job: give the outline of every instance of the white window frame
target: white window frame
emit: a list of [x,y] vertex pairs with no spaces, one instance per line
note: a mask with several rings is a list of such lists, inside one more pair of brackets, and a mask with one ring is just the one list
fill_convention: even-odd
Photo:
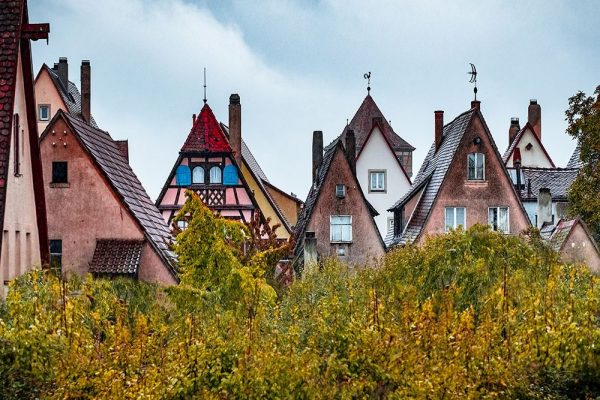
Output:
[[[466,207],[462,206],[451,206],[449,207],[445,207],[444,222],[444,231],[447,232],[458,228],[458,226],[463,226],[461,227],[466,228],[466,222],[467,218],[466,211]],[[462,224],[457,224],[457,209],[463,209],[464,220]],[[452,213],[453,226],[449,228],[447,223],[448,217],[448,212],[451,211]]]
[[335,190],[337,199],[338,198],[345,198],[346,194],[346,186],[343,184],[336,184]]
[[[38,120],[41,121],[50,121],[51,113],[51,109],[50,104],[39,104],[38,107]],[[42,108],[46,108],[47,110],[47,117],[45,118],[42,117],[42,111],[41,113]]]
[[[510,233],[510,208],[507,206],[497,206],[495,207],[488,207],[488,224],[492,230],[500,232],[506,234]],[[493,223],[490,219],[490,210],[492,210],[495,209],[496,211],[496,217],[497,219],[500,213],[500,209],[506,209],[506,230],[503,230],[498,226],[498,229],[494,229]],[[496,225],[498,225],[498,220],[497,222],[496,220]]]
[[[376,170],[368,170],[368,178],[369,180],[368,185],[369,189],[369,193],[386,193],[387,189],[387,170],[378,169]],[[376,187],[373,186],[373,177],[377,175],[376,182]]]
[[[330,243],[352,243],[352,215],[330,215]],[[345,218],[349,218],[349,223],[336,223],[334,226],[334,219],[339,218]],[[340,227],[339,239],[334,238],[334,231],[336,227]],[[349,226],[348,237],[344,237],[344,232],[343,227]]]
[[[467,180],[472,181],[484,181],[485,179],[485,153],[476,152],[474,153],[469,153],[467,156]],[[470,167],[469,163],[471,156],[475,156],[475,163],[474,178],[471,178],[469,173],[470,171]],[[480,177],[477,176],[477,167],[478,155],[481,156],[482,160],[482,169],[481,167],[482,176]]]
[[[209,173],[210,176],[209,179],[210,184],[222,184],[223,179],[222,178],[222,171],[220,167],[218,166],[214,166],[210,168]],[[218,171],[218,179],[217,181],[217,177],[213,175],[213,171]]]

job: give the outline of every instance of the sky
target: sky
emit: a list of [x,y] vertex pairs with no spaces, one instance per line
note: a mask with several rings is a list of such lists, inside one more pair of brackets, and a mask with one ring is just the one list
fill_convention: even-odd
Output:
[[340,134],[367,94],[364,73],[371,72],[371,94],[397,133],[416,148],[413,163],[415,174],[432,142],[434,131],[434,110],[444,110],[446,123],[470,107],[474,88],[469,82],[469,63],[474,63],[478,71],[478,97],[483,115],[502,154],[507,147],[510,117],[519,117],[522,125],[526,122],[529,99],[537,99],[542,109],[542,141],[557,166],[565,166],[576,144],[565,133],[564,111],[568,108],[568,98],[581,90],[590,94],[599,83],[600,47],[600,1],[576,1],[449,1],[269,0],[257,1],[230,0],[37,0],[29,2],[30,22],[50,22],[50,42],[38,41],[32,46],[35,74],[44,62],[51,66],[61,57],[69,57],[69,78],[80,86],[79,70],[82,58],[92,61],[92,114],[101,128],[110,132],[114,139],[129,139],[130,164],[153,200],[157,197],[191,128],[193,114],[199,112],[203,104],[203,67],[207,70],[207,101],[218,119],[227,124],[229,94],[239,93],[242,106],[242,136],[272,183],[304,200],[311,185],[311,132],[322,129],[326,145]]

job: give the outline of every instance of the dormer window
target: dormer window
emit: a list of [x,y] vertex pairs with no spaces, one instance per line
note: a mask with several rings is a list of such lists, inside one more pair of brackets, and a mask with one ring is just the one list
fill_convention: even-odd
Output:
[[219,166],[213,166],[210,170],[210,183],[213,184],[218,184],[222,183],[222,172]]
[[472,153],[468,155],[468,180],[485,180],[485,155],[482,153]]
[[193,168],[192,177],[192,183],[199,184],[203,184],[204,182],[204,170],[201,166],[197,166]]
[[337,184],[336,187],[336,197],[339,198],[345,198],[346,194],[346,189],[345,185],[341,184]]

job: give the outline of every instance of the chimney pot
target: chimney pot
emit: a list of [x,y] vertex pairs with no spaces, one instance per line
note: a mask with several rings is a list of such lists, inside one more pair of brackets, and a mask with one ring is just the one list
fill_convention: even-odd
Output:
[[541,141],[541,107],[538,103],[536,99],[531,99],[528,109],[528,121],[533,128],[534,132],[538,137]]
[[312,168],[313,184],[318,184],[318,170],[321,164],[323,157],[323,131],[313,131],[312,156]]
[[345,141],[345,145],[346,155],[352,172],[356,177],[356,140],[354,132],[351,128],[346,133]]
[[435,141],[435,147],[436,151],[438,150],[441,145],[443,138],[443,117],[444,111],[440,110],[438,110],[434,112],[435,129],[434,131]]
[[83,60],[81,64],[81,113],[82,117],[85,122],[90,123],[91,119],[91,68],[89,60]]
[[230,94],[229,115],[229,139],[230,145],[234,153],[235,161],[240,169],[242,164],[241,145],[241,107],[239,94]]

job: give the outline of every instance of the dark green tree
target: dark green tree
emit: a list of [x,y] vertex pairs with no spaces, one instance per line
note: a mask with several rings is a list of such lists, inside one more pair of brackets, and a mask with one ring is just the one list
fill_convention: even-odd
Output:
[[566,111],[566,119],[568,123],[567,133],[577,139],[580,150],[580,156],[583,166],[578,176],[569,191],[570,211],[571,215],[580,215],[587,224],[598,242],[600,238],[600,198],[599,194],[600,186],[600,86],[598,86],[593,95],[589,96],[580,91],[569,99],[569,107]]

